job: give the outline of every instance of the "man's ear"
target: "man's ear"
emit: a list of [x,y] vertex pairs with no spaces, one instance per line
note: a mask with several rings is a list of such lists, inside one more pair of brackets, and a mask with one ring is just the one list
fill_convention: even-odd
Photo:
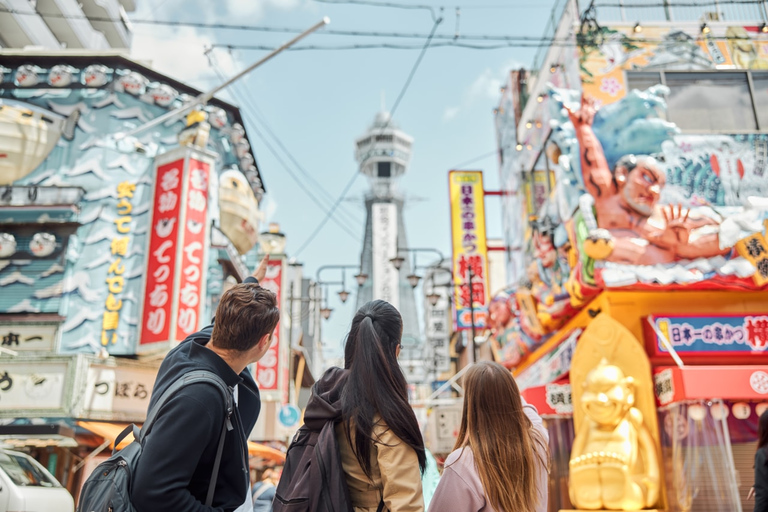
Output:
[[262,349],[267,349],[271,342],[272,332],[270,332],[266,334],[259,340],[258,344],[261,350]]

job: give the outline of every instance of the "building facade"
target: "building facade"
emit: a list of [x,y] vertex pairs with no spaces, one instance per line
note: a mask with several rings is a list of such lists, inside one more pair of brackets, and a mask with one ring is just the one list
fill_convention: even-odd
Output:
[[177,119],[128,136],[131,131],[198,96],[201,92],[118,55],[37,54],[2,52],[0,80],[0,333],[4,383],[0,388],[0,418],[16,432],[10,441],[36,447],[41,442],[36,434],[19,435],[19,426],[36,423],[69,427],[75,436],[60,436],[50,451],[41,447],[43,460],[75,495],[80,481],[74,457],[89,457],[99,445],[98,435],[108,439],[121,422],[143,421],[157,368],[166,351],[210,321],[227,282],[241,282],[250,272],[243,257],[255,246],[259,231],[259,202],[265,190],[237,108],[218,100]]
[[[634,341],[627,347],[643,347],[636,359],[649,361],[636,379],[647,383],[644,417],[646,427],[656,441],[662,471],[655,505],[670,510],[746,510],[757,418],[768,406],[765,367],[768,339],[761,329],[768,319],[768,244],[768,125],[765,88],[768,78],[768,33],[766,3],[722,3],[698,7],[673,1],[588,5],[570,0],[560,7],[561,19],[546,36],[555,42],[538,55],[535,69],[511,71],[495,115],[504,201],[504,224],[509,288],[491,301],[491,329],[502,359],[514,372],[521,388],[548,418],[553,464],[550,486],[550,510],[570,508],[579,493],[568,487],[574,427],[579,437],[585,348],[592,347],[597,329]],[[734,379],[725,387],[721,376],[727,374]],[[627,373],[632,364],[617,363]]]
[[136,10],[136,2],[132,0],[39,0],[32,2],[25,0],[0,0],[0,48],[19,48],[32,47],[49,50],[74,49],[97,51],[112,49],[129,49],[132,37],[132,29],[127,13]]

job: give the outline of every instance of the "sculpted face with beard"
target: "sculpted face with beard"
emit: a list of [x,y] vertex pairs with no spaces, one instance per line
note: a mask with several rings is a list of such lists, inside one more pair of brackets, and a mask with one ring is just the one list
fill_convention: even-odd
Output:
[[692,235],[692,231],[705,226],[718,225],[714,220],[707,218],[689,218],[689,211],[681,206],[668,205],[664,206],[657,204],[666,181],[665,175],[654,158],[646,155],[627,155],[621,158],[611,172],[601,145],[594,133],[592,125],[597,109],[592,98],[582,98],[581,108],[577,111],[568,111],[579,142],[581,157],[581,165],[585,186],[594,199],[599,230],[591,234],[584,248],[590,257],[620,263],[638,265],[652,265],[660,263],[669,263],[683,259],[705,258],[725,254],[729,249],[721,249],[719,245],[719,234],[710,232]]

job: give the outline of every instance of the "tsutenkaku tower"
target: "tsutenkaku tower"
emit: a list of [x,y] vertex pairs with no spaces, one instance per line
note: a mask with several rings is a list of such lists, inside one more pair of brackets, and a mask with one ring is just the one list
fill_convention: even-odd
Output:
[[399,179],[407,171],[411,156],[413,139],[393,123],[388,112],[378,113],[366,133],[357,139],[355,155],[359,166],[359,172],[368,177],[369,189],[364,197],[367,215],[364,242],[361,257],[362,272],[371,276],[357,294],[357,307],[372,299],[381,299],[392,303],[401,313],[404,324],[401,360],[404,368],[408,372],[408,361],[421,358],[421,340],[415,305],[414,293],[405,276],[412,273],[407,252],[399,253],[405,260],[399,272],[390,261],[399,254],[397,250],[408,247],[403,216],[404,199],[397,186]]

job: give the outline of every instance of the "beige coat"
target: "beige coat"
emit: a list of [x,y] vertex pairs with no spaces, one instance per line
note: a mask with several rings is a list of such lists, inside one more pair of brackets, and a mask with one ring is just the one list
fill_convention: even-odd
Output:
[[354,512],[376,512],[383,496],[386,510],[393,512],[424,512],[421,475],[416,453],[412,448],[400,440],[387,426],[383,421],[379,420],[374,426],[373,437],[374,441],[371,451],[371,462],[372,482],[364,473],[345,435],[342,422],[336,426],[336,434],[340,450],[342,462]]

